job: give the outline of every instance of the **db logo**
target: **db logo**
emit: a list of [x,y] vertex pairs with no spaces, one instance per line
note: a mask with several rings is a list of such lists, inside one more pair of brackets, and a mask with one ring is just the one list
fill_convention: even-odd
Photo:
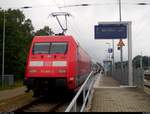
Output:
[[51,66],[52,64],[52,62],[46,61],[48,62],[44,62],[44,66]]

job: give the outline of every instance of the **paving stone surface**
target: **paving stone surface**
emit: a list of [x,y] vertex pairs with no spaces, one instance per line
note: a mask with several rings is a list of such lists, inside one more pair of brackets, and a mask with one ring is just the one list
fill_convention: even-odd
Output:
[[120,87],[120,86],[119,82],[118,82],[112,78],[107,76],[102,76],[98,79],[99,81],[99,86],[98,84],[95,88],[94,86],[95,91],[91,102],[91,107],[89,110],[89,112],[150,112],[150,95],[146,94],[143,90],[135,87]]

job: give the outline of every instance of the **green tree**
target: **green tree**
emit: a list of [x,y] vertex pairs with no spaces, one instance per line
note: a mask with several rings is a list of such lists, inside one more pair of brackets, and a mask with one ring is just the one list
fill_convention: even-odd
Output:
[[141,59],[142,61],[142,66],[145,70],[146,69],[150,66],[150,57],[146,56],[144,56],[138,55],[134,57],[133,62],[133,66],[136,68],[142,67],[140,65]]
[[142,58],[142,56],[140,55],[138,55],[134,57],[132,63],[133,63],[133,67],[138,68],[140,67],[140,62]]
[[[21,11],[17,9],[18,10],[7,9],[9,10],[5,11],[5,19],[6,21],[5,26],[6,24],[5,30],[6,28],[5,37],[5,74],[13,74],[18,77],[23,77],[24,75],[24,71],[26,59],[29,48],[29,46],[32,40],[33,34],[34,27],[33,29],[33,27],[30,19],[25,20],[25,16],[24,15]],[[2,67],[2,54],[3,29],[4,10],[3,12],[1,9],[0,14],[0,53],[1,57],[0,58],[0,63]],[[2,68],[0,70],[1,71]]]
[[47,26],[43,26],[45,27],[41,29],[36,31],[35,34],[35,35],[39,36],[52,35],[55,33],[51,30],[52,29]]

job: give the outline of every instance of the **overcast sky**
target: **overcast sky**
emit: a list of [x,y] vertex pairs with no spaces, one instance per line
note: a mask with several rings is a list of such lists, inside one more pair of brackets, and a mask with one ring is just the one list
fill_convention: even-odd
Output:
[[[50,13],[55,12],[61,11],[65,11],[71,13],[72,15],[73,16],[68,18],[68,29],[67,34],[72,35],[75,37],[75,38],[86,51],[90,54],[93,59],[98,61],[101,62],[105,59],[108,59],[107,47],[112,46],[112,40],[94,40],[94,27],[98,22],[119,21],[119,9],[118,0],[0,0],[0,7],[4,9],[13,8],[19,8],[25,6],[30,6],[33,8],[29,9],[21,9],[27,18],[30,18],[35,29],[36,30],[42,28],[46,25],[50,27],[56,33],[61,32],[61,30],[56,20],[52,17],[48,17]],[[132,45],[133,57],[140,54],[150,56],[150,4],[150,0],[122,0],[122,21],[132,21]],[[81,7],[73,7],[57,8],[63,6],[80,4],[82,3],[87,3],[92,4],[91,6]],[[128,55],[127,46],[127,40],[123,40],[125,44],[125,47],[123,47],[123,60],[127,60]],[[115,40],[115,61],[119,61],[120,59],[120,51],[117,50],[117,46],[118,40]],[[137,5],[134,3],[138,3],[140,2],[144,2],[149,3],[149,5]]]

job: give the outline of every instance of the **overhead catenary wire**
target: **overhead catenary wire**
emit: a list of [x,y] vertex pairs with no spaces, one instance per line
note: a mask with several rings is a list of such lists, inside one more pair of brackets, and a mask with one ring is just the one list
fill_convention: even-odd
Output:
[[[139,6],[150,5],[150,3],[148,1],[143,2],[143,1],[137,1],[135,2],[135,1],[131,1],[131,2],[122,2],[122,5],[139,5]],[[73,26],[69,23],[70,27],[73,28],[73,32],[75,32],[80,37],[80,29],[78,34],[77,27],[74,29]],[[62,10],[62,8],[58,7],[61,6],[62,7],[61,5],[58,6],[58,4],[57,4],[57,7],[59,10]],[[104,4],[104,3],[103,4],[93,4],[94,5],[96,6],[96,5],[108,5],[108,4]],[[115,3],[111,3],[116,5],[118,5],[118,2],[115,2]],[[69,4],[66,4],[64,6],[70,5]],[[83,6],[85,3],[82,4],[81,6]],[[73,8],[75,5],[74,6],[72,5]],[[92,4],[90,6],[92,6]],[[66,1],[67,1],[67,0]],[[80,6],[80,5],[79,6]],[[126,44],[127,45],[127,44]]]
[[[88,5],[88,3],[76,4],[72,4],[66,5],[67,1],[65,0],[63,0],[64,5],[62,6],[56,6],[59,8],[67,7],[82,6],[95,6],[110,5],[118,5],[118,2],[110,2],[96,3],[91,3],[93,4],[89,3]],[[146,1],[140,0],[136,2],[135,1],[127,2],[122,2],[122,5],[140,5],[138,6],[150,5],[150,4],[149,0]],[[29,6],[33,8],[37,8],[44,7],[42,8],[49,7],[53,7],[53,5],[36,5],[38,6],[34,5],[36,6]],[[6,9],[11,7],[12,9],[15,8],[21,8],[19,7],[7,6]],[[57,4],[55,0],[51,0],[54,2],[56,3],[54,4]]]
[[[106,3],[91,3],[93,4],[89,3],[75,4],[73,4],[61,6],[57,7],[60,8],[73,7],[87,6],[95,6],[108,5],[118,5],[118,2],[111,2],[113,3],[109,2],[104,2]],[[122,5],[150,5],[150,2],[122,2]]]

